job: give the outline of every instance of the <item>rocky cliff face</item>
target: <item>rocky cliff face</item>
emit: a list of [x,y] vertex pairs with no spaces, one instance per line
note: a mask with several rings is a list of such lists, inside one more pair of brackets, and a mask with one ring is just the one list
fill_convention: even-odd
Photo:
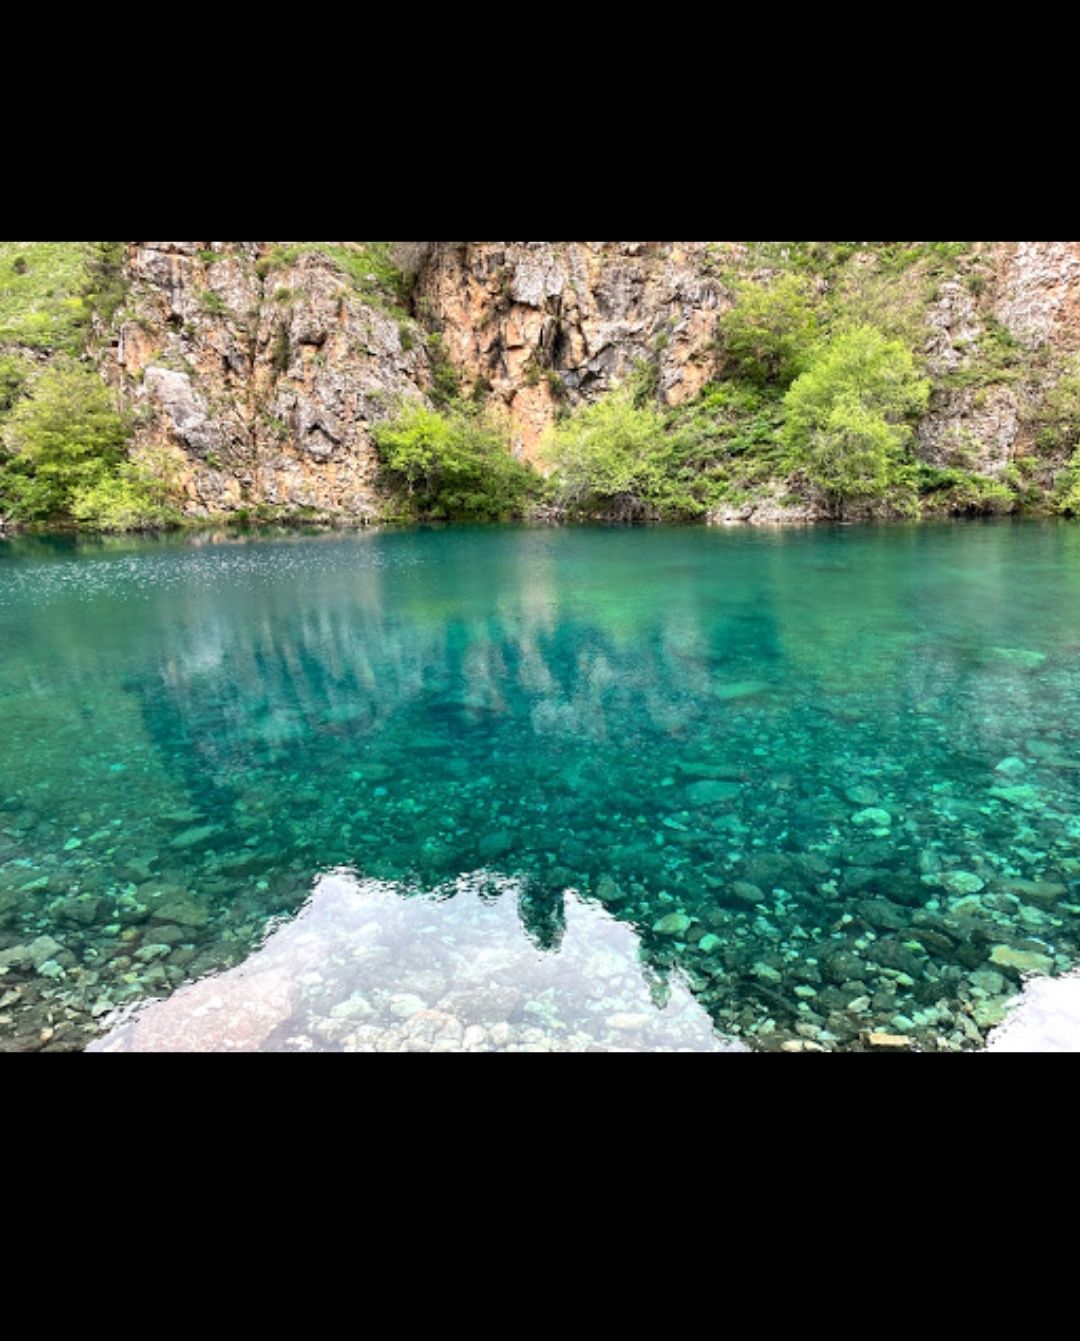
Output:
[[[670,406],[686,401],[722,370],[713,340],[717,315],[731,303],[731,274],[766,277],[748,244],[691,242],[471,243],[403,244],[399,257],[413,275],[410,313],[401,312],[360,285],[326,252],[294,247],[276,259],[270,243],[127,243],[129,300],[104,355],[103,371],[137,415],[139,442],[169,446],[177,455],[186,511],[200,516],[263,504],[364,518],[377,515],[376,462],[369,431],[402,398],[427,399],[433,385],[433,333],[465,386],[508,407],[513,421],[515,452],[535,461],[540,438],[561,407],[595,399],[642,362],[654,368],[658,396]],[[993,477],[1031,450],[1034,414],[1067,357],[1080,350],[1080,243],[975,243],[920,313],[935,394],[918,434],[918,452],[929,464],[958,464]],[[778,515],[775,499],[765,498],[747,517]],[[986,353],[1007,345],[1016,351],[1007,368]],[[852,265],[876,266],[871,245]],[[823,292],[836,278],[822,273],[815,281]]]
[[694,395],[716,369],[711,344],[717,314],[731,299],[714,274],[718,244],[657,242],[503,243],[440,244],[433,248],[419,277],[418,296],[421,309],[441,326],[451,358],[472,379],[482,379],[513,414],[519,448],[529,458],[561,403],[596,399],[641,361],[658,364],[658,390],[668,404],[676,404]]
[[128,244],[129,302],[104,363],[105,372],[137,417],[137,440],[177,448],[186,510],[193,515],[227,512],[257,503],[366,517],[375,513],[374,462],[369,425],[384,415],[393,396],[421,397],[431,380],[424,343],[410,341],[400,321],[360,294],[328,256],[312,251],[267,272],[262,265],[270,243],[149,242]]

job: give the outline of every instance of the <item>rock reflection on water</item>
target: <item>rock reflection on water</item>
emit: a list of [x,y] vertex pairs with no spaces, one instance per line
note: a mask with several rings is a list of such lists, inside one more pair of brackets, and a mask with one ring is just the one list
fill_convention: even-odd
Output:
[[1022,993],[1011,1002],[1008,1016],[988,1037],[986,1052],[1080,1052],[1080,974],[1072,973],[1059,978],[1032,977],[1025,982]]
[[750,1051],[743,1042],[722,1038],[677,972],[661,978],[639,958],[639,940],[633,929],[570,890],[565,892],[559,934],[551,948],[539,948],[517,906],[528,894],[523,883],[481,872],[465,876],[430,895],[405,897],[396,883],[362,878],[344,867],[322,875],[299,916],[275,929],[262,947],[239,967],[192,984],[123,1018],[88,1051],[526,1051]]

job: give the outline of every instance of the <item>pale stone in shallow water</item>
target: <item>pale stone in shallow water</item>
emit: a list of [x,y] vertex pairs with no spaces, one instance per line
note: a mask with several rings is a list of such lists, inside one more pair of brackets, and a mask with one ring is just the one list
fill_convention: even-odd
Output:
[[871,1031],[866,1036],[867,1042],[873,1047],[897,1049],[908,1048],[911,1043],[911,1039],[905,1035],[893,1034],[875,1031]]
[[1004,977],[993,969],[983,968],[969,974],[969,978],[973,985],[986,992],[988,996],[996,996],[1004,992],[1006,983]]
[[963,871],[951,871],[941,876],[941,883],[952,893],[959,896],[978,894],[984,887],[984,882],[978,877],[971,873]]
[[1010,804],[1021,806],[1026,806],[1038,803],[1039,799],[1039,791],[1031,784],[1019,784],[1008,787],[990,787],[990,795],[1006,801]]
[[868,807],[851,815],[851,822],[861,827],[866,826],[872,826],[876,828],[888,828],[891,824],[891,815],[883,809],[876,807]]
[[1008,998],[1002,996],[988,1000],[976,1002],[973,1009],[973,1017],[977,1026],[982,1029],[988,1029],[1000,1024],[1007,1014]]
[[27,948],[29,953],[30,959],[36,969],[40,971],[42,965],[51,960],[63,949],[62,945],[52,937],[47,935],[42,935],[31,942]]
[[683,913],[676,912],[667,915],[653,924],[653,931],[664,935],[677,935],[683,933],[691,927],[691,918]]
[[1005,890],[1027,900],[1042,905],[1049,905],[1062,898],[1068,892],[1064,883],[1048,880],[1011,879],[1004,882]]
[[1053,960],[1049,956],[1032,951],[1019,950],[1007,945],[997,945],[992,950],[989,957],[990,961],[996,965],[1013,969],[1022,972],[1030,971],[1048,973],[1054,969]]
[[738,796],[741,789],[739,784],[730,781],[704,780],[688,785],[685,791],[685,797],[689,804],[699,809],[728,801]]
[[1009,756],[997,764],[995,771],[1004,775],[1013,777],[1018,776],[1026,771],[1026,765],[1019,757],[1013,756]]

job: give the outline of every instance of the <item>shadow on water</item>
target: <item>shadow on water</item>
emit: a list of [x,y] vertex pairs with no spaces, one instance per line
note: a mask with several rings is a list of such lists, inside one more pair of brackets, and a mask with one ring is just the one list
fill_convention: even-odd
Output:
[[[650,975],[683,983],[722,1040],[739,1034],[757,1047],[863,1048],[875,1033],[927,1048],[978,1047],[1024,973],[1062,970],[1075,961],[1080,912],[1077,723],[1080,719],[1080,537],[1074,527],[1000,525],[779,531],[473,528],[335,536],[120,543],[88,551],[70,540],[18,540],[0,574],[0,1047],[82,1047],[116,1012],[243,963],[281,918],[296,917],[328,870],[354,872],[354,897],[404,902],[489,908],[500,927],[511,908],[529,946],[554,965],[568,954],[569,928],[621,927]],[[402,911],[398,985],[379,979],[383,993],[409,996],[403,946],[415,929]],[[480,870],[514,884],[514,900],[459,881]],[[283,1027],[323,1047],[308,1004]]]

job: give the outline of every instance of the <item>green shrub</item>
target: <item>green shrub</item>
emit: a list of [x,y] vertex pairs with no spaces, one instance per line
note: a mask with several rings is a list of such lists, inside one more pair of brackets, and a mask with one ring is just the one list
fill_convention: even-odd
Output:
[[1008,513],[1015,509],[1019,500],[1008,482],[955,467],[934,467],[921,462],[901,472],[908,479],[923,502],[932,511],[953,513],[986,514]]
[[86,244],[86,256],[81,294],[100,319],[107,324],[126,300],[128,284],[124,271],[125,248],[123,242],[97,242]]
[[204,311],[212,315],[225,315],[228,311],[226,304],[219,294],[212,290],[203,290],[200,296],[200,302]]
[[433,333],[427,337],[427,347],[432,377],[431,399],[439,408],[448,408],[460,393],[460,381],[458,373],[450,360],[441,334]]
[[271,350],[271,358],[272,366],[279,375],[284,374],[288,371],[291,359],[291,348],[288,330],[284,323],[279,323],[274,334]]
[[170,504],[168,482],[141,462],[125,461],[114,472],[103,472],[100,476],[74,491],[70,511],[75,522],[85,529],[104,532],[118,532],[169,525],[179,520],[178,511]]
[[539,493],[540,480],[531,468],[515,459],[510,452],[508,427],[504,421],[471,405],[454,403],[444,413],[414,404],[406,405],[395,419],[379,424],[372,430],[387,486],[401,496],[403,502],[416,516],[437,519],[497,520],[522,515],[529,501]]
[[716,330],[718,344],[730,368],[739,375],[757,383],[790,382],[802,369],[819,333],[807,282],[796,274],[784,274],[767,285],[750,282],[736,283],[736,304],[718,318]]
[[391,243],[385,242],[348,243],[301,242],[297,243],[277,243],[257,262],[256,271],[260,278],[266,279],[274,270],[291,266],[303,255],[315,253],[325,256],[339,272],[348,278],[354,291],[365,300],[399,317],[404,317],[410,289],[410,280],[395,262]]
[[56,364],[43,371],[33,385],[30,396],[19,402],[6,422],[5,444],[10,457],[5,463],[0,492],[5,494],[12,514],[22,520],[70,519],[73,515],[72,505],[78,493],[99,483],[104,476],[116,471],[123,460],[128,431],[126,420],[114,410],[108,389],[92,371],[75,364]]
[[13,356],[0,356],[0,420],[9,413],[24,393],[28,377],[27,365],[23,360]]
[[785,421],[781,434],[791,469],[800,473],[822,497],[833,516],[842,516],[847,500],[878,498],[886,492],[913,434],[909,419],[928,406],[929,382],[919,374],[909,349],[900,341],[887,339],[872,327],[860,326],[841,332],[818,350],[809,368],[790,387],[784,399]]
[[628,382],[593,404],[579,409],[550,429],[541,451],[552,466],[556,500],[573,513],[600,513],[627,520],[662,516],[667,508],[674,439],[665,432],[664,417],[653,404],[635,405],[636,386]]
[[1040,426],[1035,439],[1041,452],[1051,454],[1074,449],[1080,441],[1080,371],[1070,371],[1060,378],[1041,406],[1038,418]]
[[77,353],[81,349],[90,311],[82,292],[85,283],[87,258],[94,245],[78,242],[48,243],[0,242],[0,344],[16,344],[29,348]]

